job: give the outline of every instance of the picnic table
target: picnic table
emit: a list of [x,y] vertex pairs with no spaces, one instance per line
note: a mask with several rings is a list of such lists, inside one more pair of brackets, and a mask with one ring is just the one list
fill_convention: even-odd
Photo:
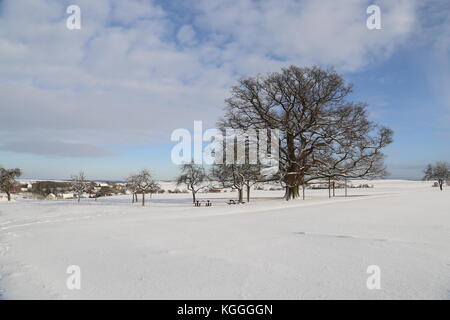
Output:
[[212,202],[209,200],[205,200],[207,201],[203,200],[199,201],[197,200],[194,204],[195,207],[201,207],[202,203],[204,203],[206,207],[210,207],[212,206]]
[[243,201],[238,201],[231,199],[226,203],[229,205],[244,204],[246,203]]

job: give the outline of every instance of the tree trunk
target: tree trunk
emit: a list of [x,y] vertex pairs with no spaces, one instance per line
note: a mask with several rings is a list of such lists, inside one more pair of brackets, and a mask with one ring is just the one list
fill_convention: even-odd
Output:
[[196,201],[196,196],[195,191],[192,191],[193,201],[194,205]]
[[6,192],[8,201],[9,203],[11,200],[11,193],[8,191]]
[[348,195],[348,191],[347,178],[345,178],[345,197],[349,196]]
[[238,202],[241,203],[243,202],[243,189],[241,188],[239,189],[238,190]]
[[328,179],[328,184],[329,198],[331,198],[331,178]]
[[247,202],[250,202],[250,189],[251,189],[249,184],[248,186],[247,184]]
[[[300,178],[299,180],[300,172],[298,163],[293,163],[291,162],[289,166],[287,171],[288,173],[285,178],[286,190],[285,197],[287,201],[298,198],[299,196],[299,192]],[[287,141],[287,148],[288,160],[292,161],[296,159],[295,150],[295,143],[293,135],[289,132],[286,137]]]
[[302,184],[302,199],[305,200],[305,184]]
[[441,191],[443,191],[443,180],[439,180],[439,186]]
[[143,191],[142,196],[142,206],[145,206],[145,194]]
[[80,202],[81,198],[81,194],[78,194],[78,202]]
[[335,182],[334,180],[332,184],[333,188],[333,197],[335,197]]
[[299,186],[297,185],[293,186],[286,186],[285,198],[287,201],[293,199],[295,199],[299,197]]

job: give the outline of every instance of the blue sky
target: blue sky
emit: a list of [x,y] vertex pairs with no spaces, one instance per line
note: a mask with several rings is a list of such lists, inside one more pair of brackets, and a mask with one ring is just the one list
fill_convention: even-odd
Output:
[[[172,179],[178,171],[169,158],[171,149],[170,134],[176,128],[192,129],[194,120],[202,120],[205,127],[212,127],[220,115],[230,88],[240,76],[275,71],[288,65],[333,67],[354,85],[353,100],[368,102],[371,119],[393,129],[395,142],[386,150],[388,168],[394,178],[420,178],[426,163],[450,158],[450,3],[445,0],[418,1],[304,0],[153,1],[149,0],[110,1],[4,0],[0,2],[0,146],[0,165],[7,167],[21,167],[26,178],[66,178],[83,169],[92,179],[121,179],[139,169],[149,168],[161,179]],[[366,26],[366,7],[375,3],[381,7],[382,30],[368,30]],[[75,3],[81,7],[81,30],[66,29],[66,7]]]

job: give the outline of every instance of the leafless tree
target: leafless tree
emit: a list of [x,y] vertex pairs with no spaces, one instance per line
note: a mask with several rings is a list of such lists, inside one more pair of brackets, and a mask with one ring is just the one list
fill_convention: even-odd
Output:
[[138,179],[138,175],[130,175],[126,180],[126,186],[128,190],[132,193],[132,203],[138,202],[138,197],[137,195],[139,190]]
[[251,201],[250,200],[250,191],[252,186],[258,182],[262,181],[260,166],[259,165],[245,164],[221,164],[212,166],[210,173],[210,178],[212,181],[216,181],[220,183],[222,187],[227,188],[232,188],[237,190],[238,194],[238,201],[242,203],[244,195],[244,190],[248,191],[247,192],[247,202]]
[[211,167],[210,173],[210,177],[211,181],[216,181],[220,183],[222,187],[227,188],[232,188],[237,190],[238,194],[238,200],[241,204],[243,201],[243,192],[245,185],[245,181],[244,177],[242,173],[242,165],[232,164],[218,164]]
[[341,115],[337,128],[331,128],[332,132],[332,139],[328,140],[324,146],[316,150],[312,155],[312,165],[308,180],[319,178],[323,178],[328,180],[330,189],[332,184],[339,180],[344,180],[347,187],[347,180],[357,178],[368,178],[383,177],[388,174],[384,164],[384,154],[380,151],[392,142],[392,130],[377,126],[367,120],[366,110],[362,107],[354,107],[350,108],[343,108],[339,111]]
[[85,172],[81,171],[80,171],[78,175],[73,175],[71,178],[71,187],[75,194],[77,194],[78,200],[78,202],[80,202],[82,194],[89,191],[90,186],[90,182],[86,180]]
[[263,178],[261,174],[261,166],[257,165],[245,165],[242,171],[243,178],[244,180],[244,184],[246,188],[247,202],[250,202],[251,196],[250,198],[251,187],[258,183],[263,181]]
[[145,206],[145,194],[150,194],[150,195],[157,192],[160,188],[159,184],[153,180],[151,173],[147,170],[143,170],[137,174],[136,177],[137,188],[137,192],[142,194],[142,206]]
[[22,173],[21,174],[21,170],[17,168],[13,169],[8,169],[0,168],[0,191],[5,192],[9,201],[11,201],[11,194],[18,185],[16,178],[20,177]]
[[[261,143],[262,135],[268,135],[267,131],[258,132],[254,131],[252,135],[240,130],[231,132],[226,132],[228,128],[221,126],[222,136],[222,160],[218,162],[216,157],[216,164],[211,168],[210,175],[210,179],[218,181],[222,187],[230,187],[238,190],[238,201],[243,203],[243,193],[246,188],[247,202],[250,202],[250,197],[251,187],[259,182],[270,180],[268,177],[272,176],[274,171],[278,171],[278,162],[273,160],[267,149],[267,137],[264,139],[265,143]],[[262,150],[264,146],[267,150]]]
[[188,190],[192,191],[193,203],[197,202],[196,201],[196,196],[197,192],[207,187],[203,184],[207,180],[207,176],[205,172],[204,168],[198,165],[193,162],[186,164],[181,165],[181,175],[177,179],[177,185],[185,184]]
[[446,162],[438,162],[434,165],[430,164],[428,165],[424,172],[425,174],[423,180],[429,181],[431,180],[435,180],[437,181],[441,191],[443,190],[443,186],[445,181],[449,181],[450,179],[450,163]]
[[341,146],[346,146],[349,155],[343,159],[352,158],[353,171],[361,175],[366,171],[374,174],[376,170],[370,169],[381,164],[383,158],[380,149],[390,143],[393,132],[387,128],[379,127],[367,119],[364,104],[349,102],[347,98],[352,90],[352,86],[348,84],[333,70],[324,70],[317,67],[305,68],[291,66],[278,73],[262,76],[243,78],[239,81],[239,85],[232,88],[231,97],[226,100],[225,117],[218,123],[222,127],[245,129],[280,129],[280,177],[286,189],[286,200],[299,197],[299,186],[304,185],[307,179],[313,179],[324,175],[324,169],[342,162],[337,155],[333,154]]

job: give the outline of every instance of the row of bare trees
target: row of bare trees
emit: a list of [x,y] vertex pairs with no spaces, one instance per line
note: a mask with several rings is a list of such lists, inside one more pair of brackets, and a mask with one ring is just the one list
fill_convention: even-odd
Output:
[[[392,143],[393,132],[388,128],[379,125],[369,120],[366,104],[349,100],[353,85],[347,83],[335,70],[316,67],[301,68],[294,65],[269,74],[241,78],[238,84],[231,89],[231,95],[225,102],[225,113],[218,123],[219,129],[231,128],[244,131],[272,129],[279,132],[277,173],[268,177],[262,174],[264,169],[262,164],[234,163],[213,165],[207,174],[202,167],[192,163],[183,165],[177,183],[186,185],[191,192],[195,203],[197,192],[204,188],[206,180],[219,182],[222,187],[230,187],[238,190],[239,201],[243,201],[243,192],[247,190],[247,200],[249,200],[251,186],[257,182],[278,180],[285,189],[285,200],[299,198],[299,189],[314,180],[328,180],[330,185],[335,180],[382,177],[387,174],[384,162],[383,149]],[[133,202],[137,202],[137,195],[142,193],[142,205],[145,205],[145,195],[158,192],[159,186],[153,179],[149,171],[144,170],[127,178],[127,186],[133,195]],[[427,166],[424,180],[437,180],[441,190],[444,182],[450,180],[450,166],[447,162]],[[10,183],[21,171],[1,171],[0,189],[8,190]],[[72,178],[75,192],[80,196],[88,188],[84,173]]]
[[[16,179],[22,175],[21,169],[17,168],[13,169],[5,169],[0,166],[0,191],[6,193],[8,201],[11,201],[11,194],[19,188],[19,184]],[[72,176],[71,181],[71,187],[73,191],[77,194],[79,202],[83,193],[87,192],[88,193],[93,190],[94,184],[86,179],[84,172],[81,172],[77,175]]]
[[248,203],[250,200],[251,189],[255,184],[269,181],[264,174],[263,168],[261,165],[239,164],[232,164],[228,165],[224,164],[217,164],[212,166],[206,171],[204,167],[192,162],[192,163],[183,164],[181,167],[180,174],[177,179],[177,185],[182,185],[186,186],[187,190],[191,191],[193,203],[196,203],[196,196],[198,192],[207,189],[229,188],[237,190],[239,203],[244,201],[244,191],[246,191],[246,198]]
[[177,185],[185,185],[187,190],[191,191],[193,203],[196,203],[196,194],[200,191],[207,188],[211,189],[218,188],[231,188],[237,190],[238,194],[238,201],[243,202],[244,189],[247,191],[247,201],[250,201],[250,191],[252,186],[257,183],[263,181],[258,165],[239,165],[235,164],[229,165],[213,165],[208,172],[203,167],[192,162],[192,163],[183,164],[181,167],[181,173],[177,179]]
[[[126,188],[131,191],[132,195],[132,203],[138,202],[138,194],[142,194],[142,206],[145,206],[145,195],[150,193],[150,196],[155,193],[156,193],[161,189],[158,183],[153,179],[152,175],[149,170],[143,170],[135,174],[129,176],[126,180]],[[83,193],[91,193],[93,189],[94,184],[86,179],[85,173],[82,171],[77,175],[72,176],[71,181],[71,185],[72,189],[75,193],[79,202]]]

